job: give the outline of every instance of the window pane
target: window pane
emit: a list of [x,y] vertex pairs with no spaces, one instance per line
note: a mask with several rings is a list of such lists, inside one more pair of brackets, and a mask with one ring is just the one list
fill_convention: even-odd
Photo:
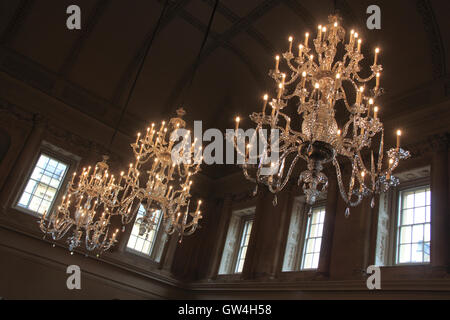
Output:
[[403,208],[413,208],[414,206],[414,193],[413,191],[411,192],[405,192],[403,200]]
[[412,255],[411,260],[414,262],[422,262],[423,260],[423,243],[424,242],[420,243],[413,244],[412,249]]
[[315,252],[314,251],[314,245],[315,241],[314,239],[311,239],[307,240],[306,254],[307,253]]
[[430,224],[426,224],[424,228],[424,241],[430,241],[431,235],[430,228]]
[[22,196],[19,201],[19,205],[24,207],[28,206],[29,201],[31,196],[31,194],[24,192]]
[[313,260],[311,268],[317,269],[318,267],[319,259],[319,255],[318,253],[314,254],[313,259]]
[[306,254],[305,257],[303,269],[311,269],[313,264],[313,254]]
[[321,243],[323,230],[323,226],[325,214],[325,207],[317,207],[312,209],[312,213],[308,218],[307,225],[307,229],[305,235],[305,242],[303,250],[303,254],[302,263],[301,269],[314,269],[318,267],[318,263],[320,255]]
[[420,223],[424,223],[425,221],[425,207],[422,207],[414,209],[414,223],[416,224]]
[[31,194],[35,190],[37,182],[33,180],[29,180],[25,189],[25,193],[26,192]]
[[[152,211],[147,214],[144,206],[141,204],[136,215],[136,217],[131,233],[130,237],[127,244],[127,248],[151,256],[157,239],[158,231],[162,223],[162,216],[160,210]],[[152,221],[156,224],[151,229]]]
[[410,209],[408,210],[404,210],[402,214],[402,225],[408,225],[413,224],[414,220],[414,209]]
[[423,241],[423,225],[415,225],[414,227],[413,225],[412,241],[413,243],[417,243]]
[[317,240],[316,238],[314,250],[316,252],[320,252],[321,246],[321,238],[318,238]]
[[47,165],[50,159],[46,156],[45,155],[41,155],[41,156],[38,161],[36,166],[40,168],[45,168]]
[[409,262],[411,259],[411,246],[410,244],[406,244],[404,245],[400,245],[400,247],[399,262],[402,263]]
[[240,236],[240,243],[237,254],[237,259],[235,269],[234,269],[236,274],[242,272],[245,259],[246,255],[252,227],[253,223],[253,220],[248,220],[244,222],[244,225],[242,229],[242,233]]
[[409,226],[405,227],[403,227],[401,228],[400,237],[400,243],[411,243],[411,227]]
[[419,193],[415,193],[415,196],[414,207],[419,207],[424,206],[426,205],[425,196],[425,192],[417,192]]
[[[42,215],[46,211],[50,210],[59,190],[60,190],[62,181],[68,168],[68,165],[45,154],[41,154],[27,182],[23,192],[17,205]],[[60,167],[59,179],[53,179],[53,171]]]
[[407,209],[400,210],[399,224],[398,229],[398,240],[397,263],[416,263],[429,262],[430,221],[430,213],[431,209],[430,202],[431,195],[429,186],[405,191],[400,194],[402,207]]

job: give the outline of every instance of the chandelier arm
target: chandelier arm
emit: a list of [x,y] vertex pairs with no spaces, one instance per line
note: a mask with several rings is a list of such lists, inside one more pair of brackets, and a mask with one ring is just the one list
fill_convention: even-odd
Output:
[[291,79],[290,81],[286,81],[285,84],[288,85],[292,83],[299,77],[299,74],[302,74],[299,71],[301,65],[300,65],[297,67],[296,67],[291,63],[292,57],[293,59],[292,53],[289,60],[285,55],[285,59],[288,66],[291,71],[295,73],[295,74]]
[[349,200],[346,193],[345,194],[345,190],[342,179],[342,174],[340,168],[340,166],[335,157],[332,162],[336,170],[337,182],[338,182],[339,190],[344,201],[344,202],[348,204],[349,202]]
[[[343,100],[345,106],[349,113],[353,114],[354,112],[352,107],[350,107],[350,106],[347,99],[346,93],[343,87],[342,86],[339,88],[341,93],[343,96],[341,100]],[[349,81],[350,81],[353,85],[355,85],[353,81],[350,79],[345,79]]]
[[[61,225],[61,228],[55,228],[56,232],[54,232],[52,234],[52,238],[57,241],[63,238],[67,233],[67,232],[76,224],[67,222]],[[56,233],[56,236],[55,234]]]
[[293,160],[290,166],[289,167],[288,171],[284,180],[281,186],[277,192],[281,191],[286,185],[289,180],[290,177],[292,173],[293,169],[295,166],[300,157],[300,156],[298,153],[295,158]]

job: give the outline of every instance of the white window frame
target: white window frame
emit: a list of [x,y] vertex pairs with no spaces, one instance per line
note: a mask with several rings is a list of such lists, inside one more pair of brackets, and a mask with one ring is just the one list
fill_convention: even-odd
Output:
[[[400,266],[429,265],[429,262],[397,263],[398,230],[400,217],[399,214],[401,206],[400,196],[403,192],[414,189],[419,189],[425,187],[429,187],[432,193],[428,167],[416,169],[403,173],[403,179],[398,187],[380,195],[380,199],[378,203],[377,236],[375,252],[375,263],[380,266]],[[407,180],[408,174],[416,178]],[[430,253],[430,261],[431,259],[431,251]]]
[[[321,204],[319,203],[311,208],[311,215],[307,214],[306,225],[305,231],[303,236],[302,253],[301,251],[300,271],[314,270],[318,269],[320,257],[323,234],[324,225],[326,212],[326,208],[325,204]],[[313,238],[316,242],[320,238],[320,243],[319,250],[312,252],[313,256],[317,255],[319,256],[317,260],[317,266],[309,268],[305,267],[306,255],[311,253],[307,251],[308,240],[312,240]],[[315,214],[321,214],[323,211],[323,218],[321,221],[319,215],[319,222],[314,224],[320,228],[321,225],[321,230],[320,235],[311,236],[312,220]],[[314,247],[316,246],[314,243]]]
[[27,172],[26,178],[22,181],[11,207],[18,211],[39,218],[43,215],[39,213],[19,205],[20,200],[42,154],[54,159],[67,165],[67,168],[51,204],[46,212],[52,212],[54,205],[60,201],[65,192],[71,175],[76,168],[77,164],[80,159],[80,157],[74,155],[64,150],[44,141],[35,156],[32,163]]
[[162,233],[164,232],[163,223],[163,214],[161,211],[158,223],[156,228],[153,241],[151,241],[151,246],[150,250],[148,254],[135,249],[128,246],[130,240],[133,235],[133,229],[136,225],[136,222],[139,217],[139,210],[141,209],[146,210],[142,204],[137,208],[138,211],[135,218],[126,242],[125,243],[125,251],[138,256],[157,262],[162,257],[156,257],[157,252],[155,249],[157,245],[161,245],[161,241],[166,241]]
[[[309,215],[309,208],[305,201],[305,196],[299,196],[294,198],[289,225],[284,253],[283,263],[281,268],[281,272],[305,272],[318,270],[315,268],[303,268],[305,256],[305,251],[307,243],[307,237],[309,230],[309,222],[311,217]],[[322,198],[312,207],[312,211],[318,208],[322,208],[325,212],[321,237],[323,240],[323,229],[325,225],[326,206],[327,200]],[[320,255],[320,250],[318,254]]]
[[[233,263],[234,274],[238,274],[242,273],[242,271],[245,261],[247,255],[249,242],[251,234],[253,230],[254,219],[254,215],[248,215],[241,218],[241,223],[239,235],[239,240],[235,250],[235,255]],[[239,269],[240,263],[241,259],[243,262],[241,271]],[[245,254],[242,259],[242,252],[245,247]],[[249,239],[246,241],[247,234]],[[250,227],[250,232],[247,231]]]
[[[431,188],[429,183],[420,183],[416,185],[404,188],[398,191],[396,195],[397,200],[396,205],[395,211],[396,211],[394,230],[394,236],[395,240],[393,250],[393,264],[398,266],[407,265],[425,265],[430,264],[431,258],[431,252],[429,253],[430,261],[416,261],[400,262],[400,236],[401,228],[406,226],[401,225],[401,217],[402,219],[403,194],[406,192],[419,190],[424,189],[430,190],[430,200],[429,204],[430,210],[430,221],[423,223],[414,224],[414,220],[412,226],[421,224],[423,225],[428,224],[430,227],[430,240],[426,242],[428,242],[431,246]],[[426,210],[427,204],[425,204],[425,218],[426,216]],[[416,209],[415,205],[412,209]],[[408,244],[414,244],[412,242]]]
[[[252,221],[252,225],[248,240],[250,243],[251,235],[254,231],[255,213],[255,207],[247,208],[246,209],[238,210],[232,212],[224,245],[222,250],[218,274],[220,276],[239,275],[243,273],[238,271],[238,264],[241,252],[242,245],[242,241],[245,240],[245,235],[243,234],[246,230],[245,226],[248,221]],[[248,242],[247,244],[247,248],[242,267],[244,268],[246,258],[248,254]]]

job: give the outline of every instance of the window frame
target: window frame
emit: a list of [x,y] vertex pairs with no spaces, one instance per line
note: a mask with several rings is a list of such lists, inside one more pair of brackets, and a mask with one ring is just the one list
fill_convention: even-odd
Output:
[[[244,221],[253,220],[252,230],[249,239],[249,245],[247,248],[246,258],[251,241],[256,219],[256,206],[253,201],[235,208],[230,208],[228,220],[227,224],[225,228],[224,236],[218,256],[217,260],[218,264],[214,276],[223,279],[240,279],[243,272],[237,273],[235,272],[236,268],[237,257],[241,242],[244,223]],[[227,244],[230,239],[235,239],[233,250],[229,255],[230,259],[228,263],[225,255],[226,253]],[[230,234],[234,234],[233,238],[229,238]],[[245,267],[245,257],[243,268]],[[222,267],[224,267],[223,273],[222,271]],[[232,223],[234,219],[236,222]],[[231,231],[236,230],[235,233]]]
[[[241,274],[242,272],[243,271],[238,272],[237,269],[240,256],[242,244],[242,241],[244,237],[244,233],[246,230],[246,224],[250,222],[252,223],[251,232],[250,230],[249,238],[249,242],[250,240],[251,234],[253,230],[253,226],[255,219],[255,215],[253,214],[249,214],[251,215],[245,215],[241,217],[240,216],[240,220],[239,233],[238,231],[239,236],[236,247],[234,250],[232,266],[233,273],[231,274]],[[244,263],[245,265],[245,261],[248,250],[248,242],[247,246],[247,250],[244,259]]]
[[[399,246],[400,214],[402,201],[401,197],[403,192],[416,190],[426,188],[430,188],[430,194],[432,191],[429,177],[416,180],[406,183],[402,184],[402,188],[397,188],[393,194],[393,198],[391,210],[393,223],[391,223],[390,230],[392,237],[390,237],[389,248],[389,253],[388,258],[391,266],[403,266],[426,265],[430,265],[431,261],[431,249],[430,252],[430,262],[404,262],[402,263],[398,262]],[[430,216],[430,249],[431,247],[431,214]],[[431,211],[432,203],[430,198],[430,209]]]
[[[397,263],[397,253],[398,233],[400,209],[400,194],[405,191],[413,189],[418,189],[426,187],[429,187],[432,193],[430,177],[424,177],[416,179],[402,182],[399,186],[389,191],[387,195],[386,201],[388,202],[387,207],[389,218],[389,232],[387,244],[387,252],[385,256],[385,266],[396,266],[400,267],[405,266],[412,266],[416,265],[421,266],[431,264],[428,262],[423,262],[401,263]],[[430,250],[430,262],[431,260],[431,252]],[[430,205],[433,205],[431,201]]]
[[40,157],[43,154],[67,165],[67,169],[62,180],[59,188],[58,188],[54,198],[47,212],[52,212],[54,205],[60,201],[64,193],[66,192],[71,175],[76,171],[80,158],[71,154],[67,151],[43,141],[35,155],[31,164],[26,171],[25,179],[19,184],[12,202],[10,205],[11,208],[20,212],[34,217],[41,218],[43,215],[19,205],[20,199],[22,196]]
[[[300,247],[299,253],[297,257],[296,267],[296,271],[314,271],[319,269],[317,268],[303,268],[305,256],[306,256],[305,250],[306,250],[307,239],[309,239],[308,235],[306,234],[310,232],[310,222],[312,219],[312,214],[311,217],[305,209],[303,223],[302,227]],[[324,220],[322,223],[323,227],[322,228],[322,233],[320,237],[322,244],[323,236],[323,232],[325,225],[326,205],[326,201],[318,201],[313,207],[312,205],[311,212],[315,209],[322,208],[324,212]],[[318,263],[320,263],[320,259],[321,247],[319,253],[319,258]]]
[[132,224],[130,224],[130,231],[126,241],[124,241],[124,251],[133,255],[141,257],[156,263],[160,263],[155,259],[155,253],[154,249],[157,243],[162,239],[163,226],[164,213],[160,211],[160,216],[156,232],[155,233],[154,241],[152,243],[149,254],[144,253],[129,247],[128,248],[128,243],[132,235],[132,231],[138,218],[139,207],[136,208],[137,212]]

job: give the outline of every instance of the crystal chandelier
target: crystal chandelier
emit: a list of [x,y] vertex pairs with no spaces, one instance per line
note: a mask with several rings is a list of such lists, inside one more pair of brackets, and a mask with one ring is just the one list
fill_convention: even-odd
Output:
[[[365,78],[360,75],[361,68],[360,63],[364,57],[361,51],[362,42],[357,33],[352,30],[347,38],[338,16],[329,16],[329,25],[319,26],[317,36],[313,41],[314,49],[310,48],[309,33],[305,33],[305,41],[299,45],[297,54],[292,51],[293,38],[289,36],[289,50],[283,54],[287,67],[287,72],[280,71],[280,56],[276,57],[275,69],[268,73],[277,83],[277,97],[271,100],[265,94],[262,112],[252,113],[249,118],[256,124],[255,136],[263,137],[261,133],[263,129],[279,130],[278,140],[263,139],[265,153],[250,152],[254,146],[250,143],[244,151],[239,147],[237,130],[233,141],[238,152],[244,157],[243,170],[246,178],[256,183],[266,185],[271,192],[275,194],[283,189],[290,178],[299,158],[306,162],[307,170],[300,173],[297,183],[301,185],[306,196],[306,204],[313,205],[319,196],[327,190],[328,178],[322,171],[324,164],[331,162],[335,168],[340,193],[348,207],[359,205],[364,197],[372,196],[372,208],[374,204],[374,194],[387,191],[389,187],[398,185],[399,181],[392,174],[401,159],[406,159],[411,155],[400,147],[401,130],[397,130],[397,147],[387,151],[387,165],[383,159],[384,128],[378,116],[379,109],[375,100],[381,95],[380,80],[382,66],[378,64],[379,48],[375,49],[374,61],[370,69],[370,75]],[[295,101],[298,107],[297,112],[301,120],[301,128],[291,127],[291,119],[284,109]],[[351,164],[351,174],[346,188],[342,177],[340,160],[347,158]],[[339,108],[347,114],[345,119],[337,118],[335,113]],[[380,137],[379,148],[372,147],[372,141],[376,135]],[[275,161],[269,161],[267,155],[274,151],[279,155]],[[261,175],[261,169],[269,167],[273,169],[269,175]],[[369,158],[370,166],[365,166],[364,158]],[[268,101],[271,108],[270,113],[266,112]],[[378,149],[376,160],[373,149]],[[236,117],[236,130],[240,120]],[[341,119],[342,126],[337,125]],[[346,216],[350,213],[347,207]],[[368,89],[374,83],[373,89]]]
[[[151,218],[156,211],[160,210],[162,214],[162,221],[165,231],[169,234],[178,233],[180,237],[194,233],[202,216],[200,210],[201,200],[199,200],[194,211],[190,211],[192,177],[200,171],[200,165],[203,159],[201,146],[197,146],[196,139],[190,144],[190,131],[178,131],[185,128],[185,122],[182,118],[186,113],[181,107],[177,112],[177,117],[170,119],[168,124],[164,121],[159,129],[155,128],[155,123],[148,128],[144,137],[139,133],[135,142],[132,146],[136,161],[136,168],[146,165],[146,187],[138,188],[135,193],[135,197],[141,201],[147,216],[143,219],[140,228],[151,230],[154,226],[155,219]],[[136,210],[127,210],[127,220],[132,220],[132,216],[136,215]],[[186,133],[178,143],[180,132]]]
[[132,202],[128,194],[130,189],[134,189],[138,182],[139,172],[135,170],[130,170],[127,175],[122,174],[117,182],[115,177],[109,173],[109,167],[107,163],[108,157],[104,156],[102,161],[97,163],[94,169],[90,167],[84,168],[77,181],[75,172],[59,205],[50,213],[45,212],[40,221],[40,228],[45,234],[49,234],[56,241],[61,240],[71,230],[71,235],[67,238],[70,252],[82,245],[84,235],[85,246],[88,251],[104,252],[113,246],[117,241],[118,229],[111,233],[111,217],[120,212],[128,211]]

